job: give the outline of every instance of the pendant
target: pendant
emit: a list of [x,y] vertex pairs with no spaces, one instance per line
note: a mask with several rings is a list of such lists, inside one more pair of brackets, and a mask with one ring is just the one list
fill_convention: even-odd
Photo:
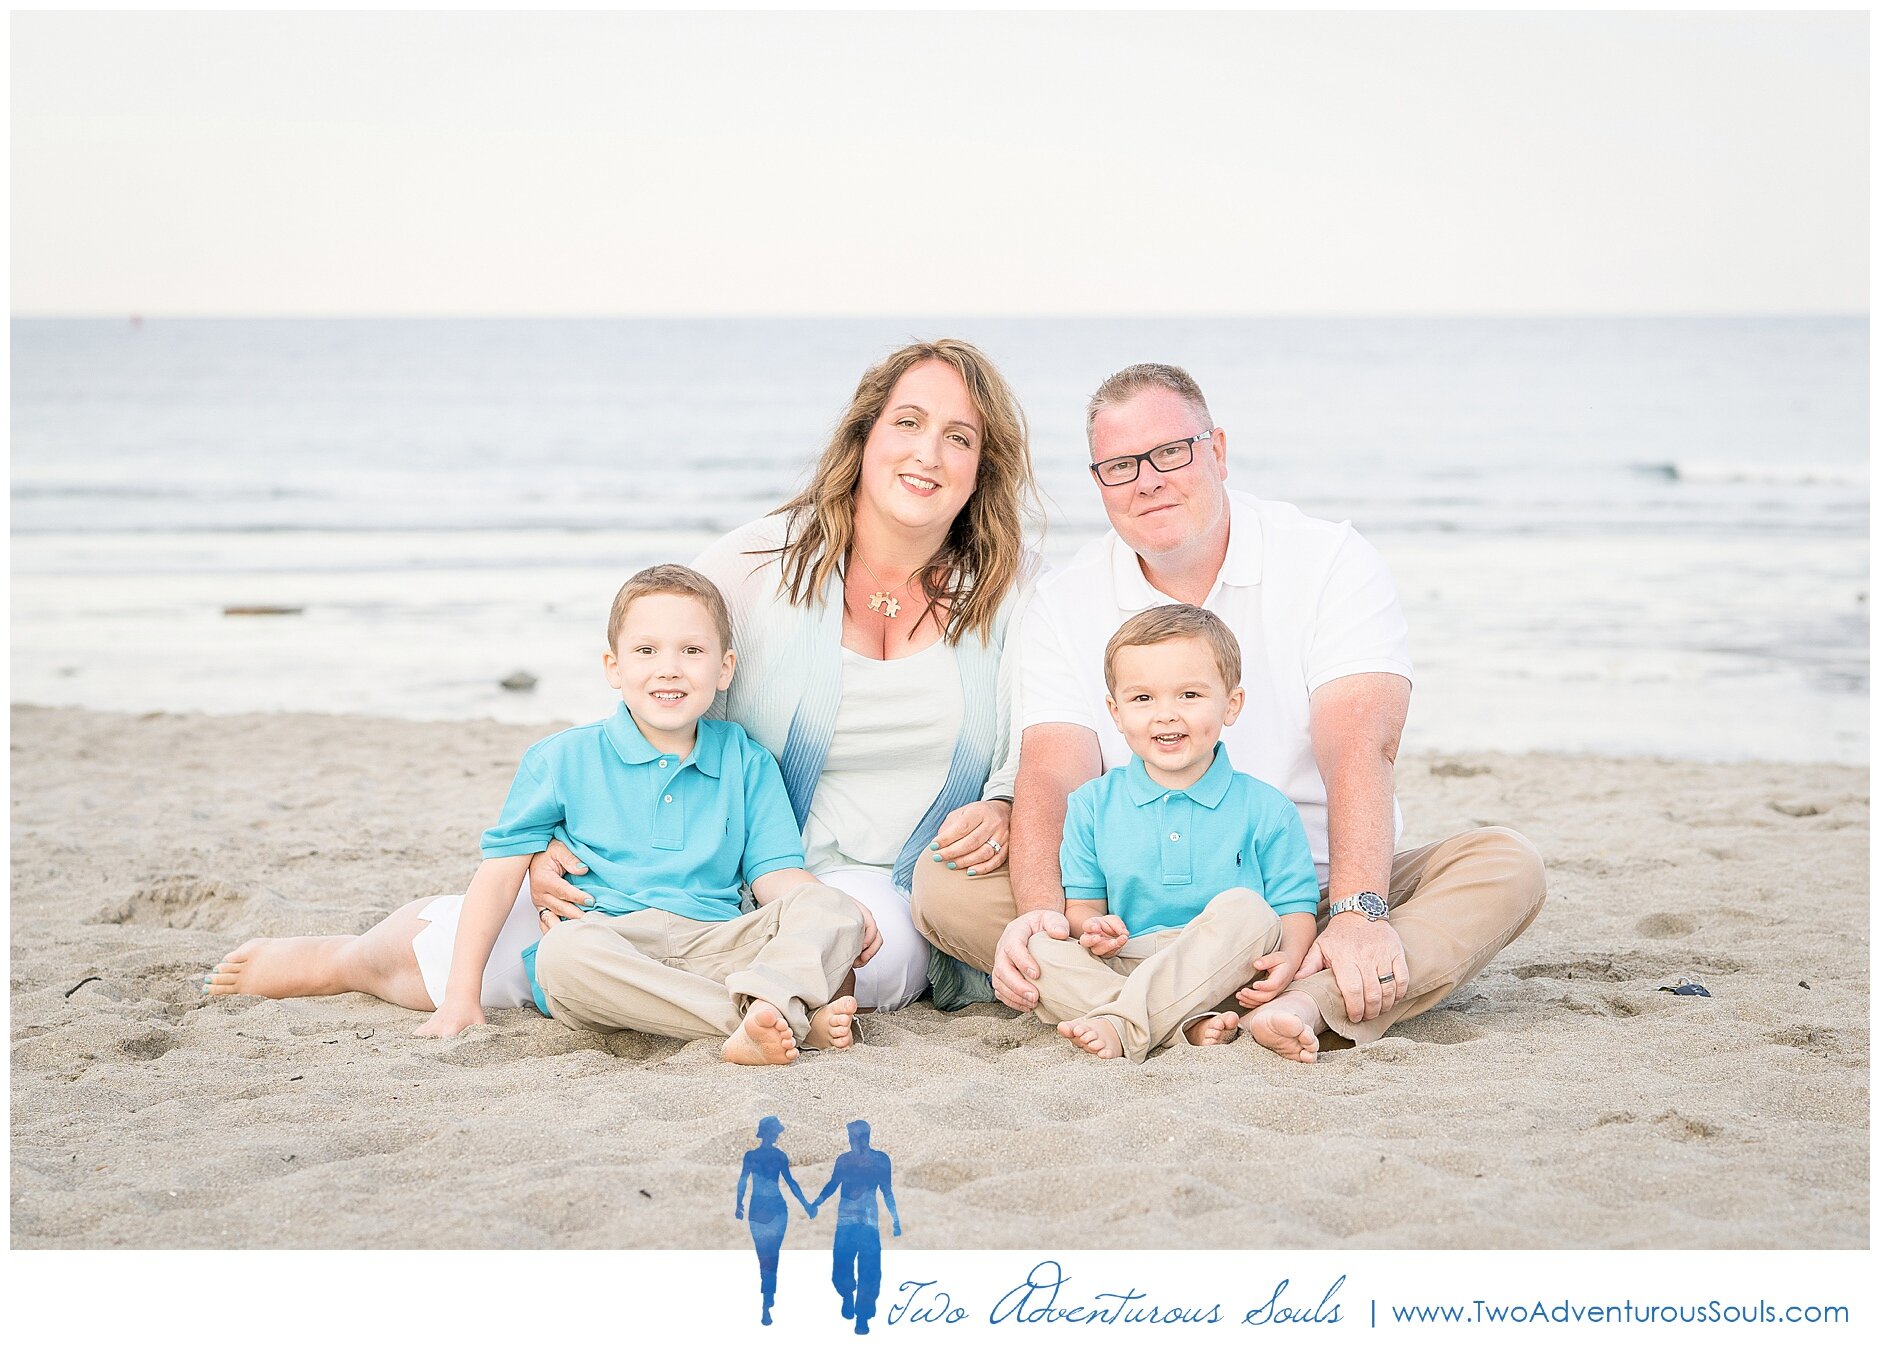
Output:
[[888,592],[879,590],[868,600],[868,607],[871,611],[884,613],[887,618],[892,619],[898,615],[901,607],[897,598]]

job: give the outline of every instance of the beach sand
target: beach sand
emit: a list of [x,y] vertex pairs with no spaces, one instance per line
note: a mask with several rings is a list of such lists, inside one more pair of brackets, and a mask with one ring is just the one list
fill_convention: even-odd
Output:
[[[1370,1046],[1296,1066],[1243,1041],[1224,1050],[1170,1050],[1139,1066],[1088,1059],[1033,1019],[988,1005],[947,1017],[925,1005],[863,1022],[864,1045],[771,1071],[727,1068],[713,1044],[577,1033],[529,1012],[492,1012],[490,1026],[445,1043],[409,1037],[420,1017],[368,998],[199,1001],[199,977],[228,948],[254,934],[354,932],[414,896],[462,890],[521,750],[546,729],[312,716],[199,717],[12,710],[12,1244],[17,1247],[749,1247],[731,1208],[739,1161],[760,1115],[778,1114],[798,1179],[813,1197],[857,1116],[892,1157],[908,1247],[1860,1248],[1868,1242],[1868,775],[1866,769],[1493,754],[1407,757],[1398,765],[1408,845],[1497,822],[1523,829],[1548,859],[1551,898],[1539,921],[1450,1002]],[[1708,986],[1709,999],[1660,991],[1684,977]]]

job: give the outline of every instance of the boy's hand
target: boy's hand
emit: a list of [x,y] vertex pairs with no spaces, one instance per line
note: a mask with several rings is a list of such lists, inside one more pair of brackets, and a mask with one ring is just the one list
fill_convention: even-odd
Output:
[[861,949],[852,966],[858,969],[867,963],[878,951],[882,944],[882,937],[870,910],[857,899],[851,898],[860,911],[863,919],[864,929],[864,936]]
[[483,1012],[479,1004],[454,1003],[447,998],[445,1005],[413,1033],[415,1037],[432,1037],[447,1038],[456,1036],[465,1030],[485,1023]]
[[581,915],[581,907],[593,906],[593,898],[580,888],[566,881],[565,877],[586,874],[588,869],[567,846],[558,840],[553,840],[546,849],[532,857],[529,866],[529,879],[532,904],[539,909],[548,909],[565,918],[572,919]]
[[1108,957],[1118,952],[1129,937],[1129,931],[1122,918],[1113,914],[1091,917],[1084,925],[1078,942],[1095,957],[1102,958]]
[[1252,984],[1237,991],[1236,998],[1240,1003],[1251,1008],[1258,1007],[1276,998],[1298,974],[1298,963],[1283,949],[1254,960],[1253,967],[1256,973],[1264,972],[1265,976]]

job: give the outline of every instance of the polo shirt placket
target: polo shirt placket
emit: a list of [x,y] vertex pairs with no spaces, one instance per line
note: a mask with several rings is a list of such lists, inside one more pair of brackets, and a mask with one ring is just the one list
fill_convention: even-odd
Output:
[[[721,740],[711,728],[700,726],[692,751],[682,760],[657,750],[638,729],[623,704],[608,721],[608,739],[619,757],[627,766],[652,766],[655,779],[651,849],[678,851],[685,849],[686,803],[687,771],[699,778],[717,778]],[[708,742],[712,748],[709,768],[698,759],[707,752]]]
[[1185,790],[1172,790],[1164,793],[1160,800],[1160,866],[1162,883],[1171,886],[1185,886],[1193,883],[1193,844],[1191,835],[1196,805]]

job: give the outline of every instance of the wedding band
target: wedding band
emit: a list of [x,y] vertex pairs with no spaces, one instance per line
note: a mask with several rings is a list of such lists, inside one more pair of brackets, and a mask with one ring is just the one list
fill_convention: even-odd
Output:
[[997,840],[989,837],[987,843],[990,849],[995,853],[1001,852],[1002,848]]
[[538,908],[538,917],[540,916],[553,914],[550,908]]
[[1379,976],[1378,980],[1380,984],[1387,983],[1394,981],[1394,972],[1389,974]]

